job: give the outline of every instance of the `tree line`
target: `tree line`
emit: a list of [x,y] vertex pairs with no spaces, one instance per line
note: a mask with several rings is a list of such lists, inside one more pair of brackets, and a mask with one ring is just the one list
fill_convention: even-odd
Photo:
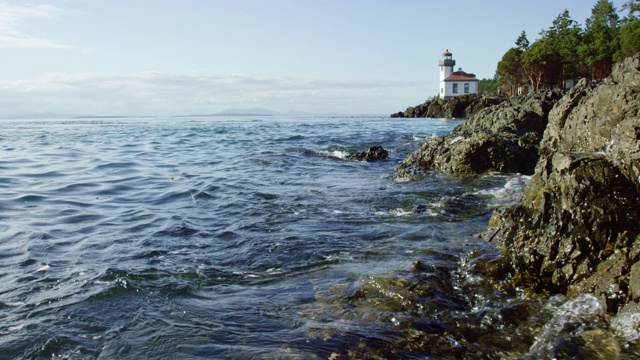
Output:
[[498,65],[494,79],[482,79],[484,92],[495,92],[499,84],[506,94],[515,95],[519,87],[529,83],[533,90],[556,87],[565,88],[567,81],[584,77],[595,80],[604,78],[610,75],[613,64],[640,51],[640,0],[628,0],[619,11],[627,15],[621,18],[612,2],[607,0],[598,0],[592,9],[591,15],[586,21],[584,27],[570,17],[569,11],[565,9],[552,23],[550,27],[541,31],[540,38],[531,44],[524,30],[516,39],[515,46],[506,51]]

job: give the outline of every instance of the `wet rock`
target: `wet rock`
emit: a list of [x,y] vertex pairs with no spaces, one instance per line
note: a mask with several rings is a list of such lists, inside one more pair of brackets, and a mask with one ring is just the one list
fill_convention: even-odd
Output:
[[640,299],[640,262],[637,262],[630,267],[629,276],[629,285],[628,283],[629,296],[631,299],[636,300]]
[[516,302],[502,308],[499,311],[500,316],[505,323],[514,324],[522,323],[530,318],[533,312],[538,309],[527,302]]
[[396,177],[412,177],[432,170],[452,174],[478,174],[490,171],[513,173],[533,174],[538,158],[538,147],[547,124],[548,115],[553,106],[562,96],[559,91],[538,91],[523,97],[512,98],[504,101],[498,105],[484,108],[471,117],[463,124],[455,128],[450,134],[427,141],[416,151],[408,156],[395,170]]
[[418,205],[414,208],[414,212],[418,214],[420,214],[425,213],[428,209],[426,205],[422,204]]
[[616,65],[610,77],[599,83],[583,80],[560,100],[549,113],[549,122],[540,144],[540,158],[520,205],[494,213],[489,226],[499,229],[495,236],[509,261],[515,280],[535,291],[554,293],[563,292],[573,295],[591,292],[606,305],[608,311],[616,311],[627,302],[640,299],[640,186],[640,58],[636,56]]
[[417,260],[412,263],[412,270],[415,272],[425,272],[429,271],[433,269],[433,266],[426,264],[423,262],[419,260]]
[[567,328],[567,334],[563,334],[554,342],[551,353],[553,359],[559,359],[619,359],[621,352],[621,346],[612,334],[601,329],[584,330],[576,326],[576,329]]
[[370,162],[387,159],[388,155],[388,151],[380,146],[372,146],[365,151],[357,153],[350,158],[361,161],[365,161]]
[[453,332],[453,330],[446,324],[440,321],[438,321],[428,317],[422,317],[413,324],[413,328],[422,332],[430,334],[443,334],[447,332]]

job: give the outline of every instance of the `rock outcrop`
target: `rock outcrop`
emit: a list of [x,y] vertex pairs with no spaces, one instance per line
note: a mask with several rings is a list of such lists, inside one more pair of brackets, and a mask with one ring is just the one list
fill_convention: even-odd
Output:
[[390,115],[393,118],[466,118],[471,116],[483,109],[500,103],[503,98],[495,97],[481,96],[473,94],[471,95],[462,95],[446,100],[441,99],[438,97],[428,100],[423,104],[408,108],[403,112],[394,113]]
[[628,302],[640,300],[640,57],[636,56],[616,65],[610,77],[599,83],[583,80],[557,103],[549,114],[549,121],[540,144],[540,156],[534,175],[526,187],[524,197],[520,205],[494,213],[489,225],[491,239],[498,242],[512,270],[514,283],[538,292],[578,294],[588,292],[592,293],[607,305],[607,311],[615,312]]
[[364,151],[358,152],[349,158],[356,160],[361,161],[371,162],[381,160],[386,160],[388,156],[388,151],[380,146],[373,146]]
[[416,151],[408,156],[395,171],[397,177],[411,177],[432,170],[453,174],[477,174],[489,171],[532,174],[538,159],[538,147],[546,126],[549,112],[562,95],[559,91],[538,91],[525,96],[508,99],[497,105],[482,109],[446,136],[431,139],[426,142]]

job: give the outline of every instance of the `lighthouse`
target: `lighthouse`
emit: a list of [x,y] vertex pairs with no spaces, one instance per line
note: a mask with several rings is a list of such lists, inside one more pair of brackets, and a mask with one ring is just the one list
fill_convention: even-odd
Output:
[[455,61],[452,57],[452,52],[451,54],[448,49],[442,54],[442,58],[439,62],[440,72],[441,94],[441,98],[445,88],[441,87],[444,85],[444,80],[452,74],[455,65]]
[[440,88],[439,97],[446,100],[456,96],[467,94],[477,94],[478,88],[478,80],[474,74],[464,72],[460,67],[458,71],[454,71],[455,61],[452,57],[452,53],[447,49],[442,55],[440,62],[439,60],[440,74]]

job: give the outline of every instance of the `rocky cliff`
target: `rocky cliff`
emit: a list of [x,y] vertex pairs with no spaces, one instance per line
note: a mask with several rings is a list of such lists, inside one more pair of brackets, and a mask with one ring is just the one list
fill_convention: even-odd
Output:
[[416,106],[407,108],[404,112],[395,113],[390,115],[393,118],[466,118],[474,114],[483,109],[500,103],[502,99],[497,97],[493,97],[473,95],[463,95],[445,100],[439,98],[435,98],[428,100],[424,103]]
[[516,172],[532,175],[520,205],[494,212],[490,222],[486,239],[498,243],[504,254],[505,266],[500,268],[509,272],[515,284],[535,292],[577,294],[592,293],[602,301],[610,312],[616,312],[626,305],[640,309],[640,241],[640,54],[616,65],[610,77],[600,82],[583,80],[566,95],[555,91],[533,93],[524,97],[513,98],[479,111],[445,137],[431,139],[409,156],[394,170],[398,177],[413,177],[432,170],[458,175],[479,174],[487,171]]
[[525,96],[511,98],[500,103],[480,110],[446,136],[432,139],[426,142],[416,151],[408,156],[394,172],[398,177],[411,177],[432,170],[453,174],[475,174],[491,171],[532,174],[538,158],[538,147],[547,124],[548,115],[553,106],[563,95],[557,91],[538,91]]
[[548,123],[540,144],[540,158],[520,205],[494,213],[489,225],[492,230],[489,237],[498,242],[513,272],[514,282],[531,290],[552,293],[565,292],[569,295],[590,292],[600,298],[609,311],[616,312],[627,303],[640,301],[640,57],[636,56],[616,65],[610,77],[599,83],[583,80],[557,103],[548,115]]

